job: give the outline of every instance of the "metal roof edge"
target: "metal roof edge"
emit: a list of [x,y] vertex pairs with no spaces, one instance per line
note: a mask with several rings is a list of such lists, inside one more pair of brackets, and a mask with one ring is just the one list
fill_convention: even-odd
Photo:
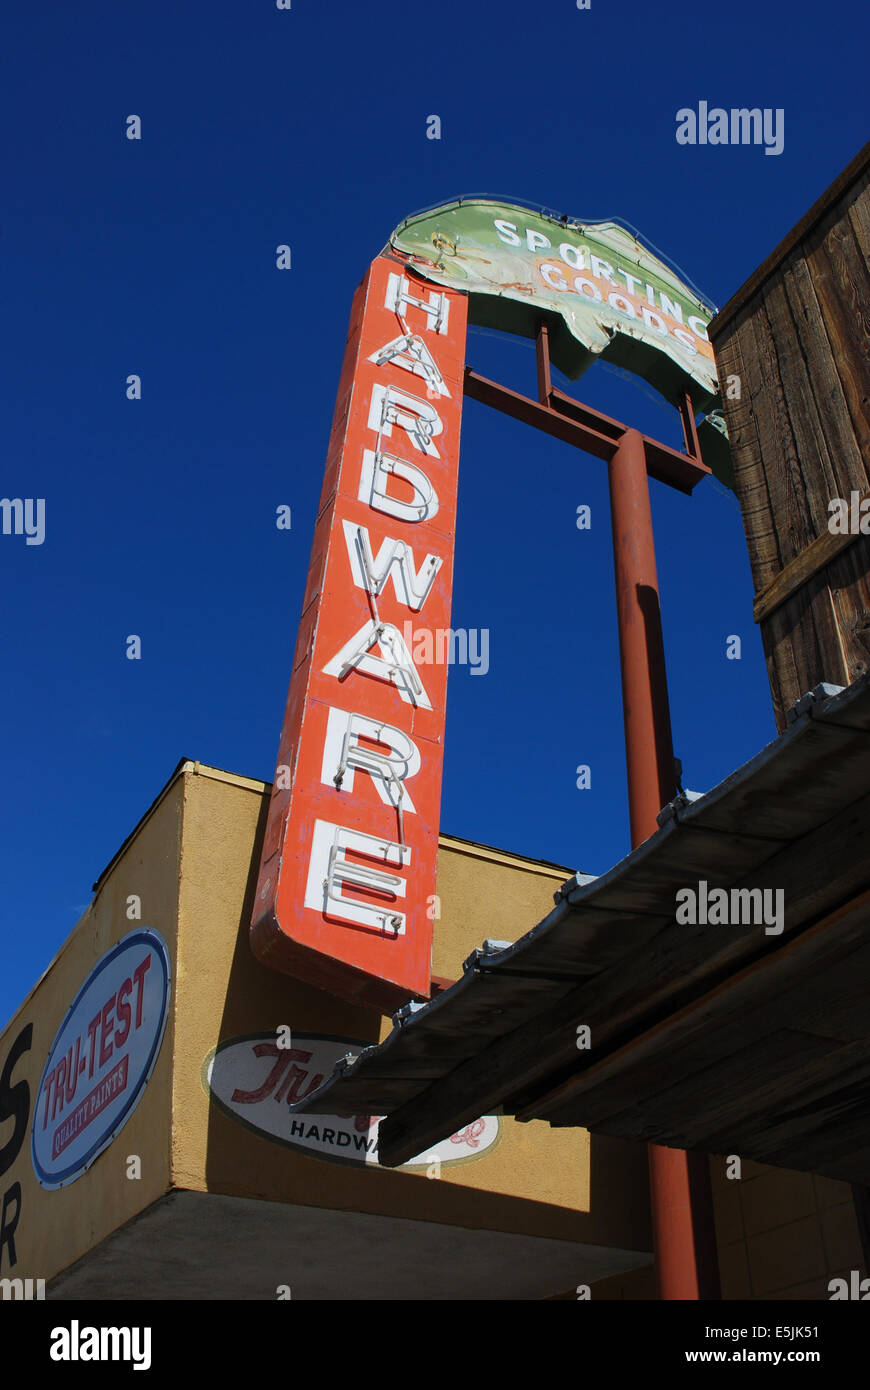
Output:
[[[348,1053],[334,1065],[332,1073],[315,1089],[307,1093],[303,1099],[290,1105],[289,1110],[294,1113],[312,1109],[323,1096],[329,1093],[338,1081],[350,1078],[377,1054],[382,1057],[395,1045],[410,1024],[419,1022],[424,1014],[428,1018],[444,1006],[445,1000],[467,990],[474,978],[474,971],[460,977],[456,982],[430,1000],[420,1003],[413,1001],[403,1006],[392,1017],[393,1026],[390,1032],[381,1042],[367,1046],[358,1054]],[[340,1109],[333,1113],[341,1114]]]
[[[556,907],[544,918],[510,945],[489,940],[465,959],[462,978],[427,1003],[407,1005],[394,1016],[394,1028],[385,1040],[368,1048],[350,1063],[340,1063],[318,1089],[291,1108],[302,1111],[328,1094],[339,1080],[347,1079],[378,1055],[382,1059],[407,1029],[431,1018],[436,1010],[450,1008],[460,993],[468,990],[479,975],[513,961],[566,919],[622,878],[634,866],[657,853],[661,845],[695,821],[703,825],[703,816],[758,772],[804,738],[814,721],[836,724],[836,717],[870,695],[870,671],[847,688],[820,685],[796,702],[794,719],[775,739],[708,792],[690,802],[680,796],[667,805],[660,814],[664,819],[658,830],[600,877],[576,874],[556,893]],[[583,920],[578,914],[577,931],[583,933]],[[866,718],[870,734],[870,707]]]

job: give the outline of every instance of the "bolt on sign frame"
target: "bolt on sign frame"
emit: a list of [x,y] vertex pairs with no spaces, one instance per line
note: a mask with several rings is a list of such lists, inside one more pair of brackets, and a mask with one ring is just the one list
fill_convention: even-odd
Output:
[[[258,959],[337,995],[390,1012],[412,997],[430,997],[434,890],[446,696],[446,663],[416,670],[413,636],[415,618],[424,608],[428,629],[449,626],[461,402],[465,394],[608,461],[632,845],[656,832],[658,811],[677,793],[648,484],[651,476],[687,493],[712,470],[702,462],[695,410],[714,407],[703,425],[724,482],[730,475],[715,415],[719,399],[712,353],[698,350],[712,312],[662,261],[616,223],[577,224],[486,199],[445,205],[402,224],[364,279],[354,299],[256,893],[251,938]],[[650,1180],[660,1297],[673,1299],[718,1298],[718,1273],[706,1157],[650,1145]],[[683,454],[578,402],[551,386],[550,333],[562,368],[577,377],[597,355],[607,355],[653,382],[681,411],[686,450]],[[470,313],[475,321],[536,337],[539,399],[524,396],[465,368],[465,329]]]

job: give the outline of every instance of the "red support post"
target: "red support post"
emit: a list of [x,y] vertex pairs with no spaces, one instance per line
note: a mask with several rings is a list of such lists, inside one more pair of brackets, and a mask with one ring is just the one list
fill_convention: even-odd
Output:
[[[657,813],[677,793],[644,439],[637,430],[628,429],[609,461],[609,477],[632,845],[637,846],[657,830]],[[649,1146],[650,1190],[658,1291],[662,1300],[718,1299],[720,1294],[707,1156],[654,1145]]]
[[[465,394],[608,461],[632,843],[633,848],[657,831],[657,813],[677,794],[648,483],[652,476],[688,494],[709,471],[701,458],[691,398],[687,392],[680,405],[687,453],[683,454],[574,400],[552,386],[547,326],[541,323],[536,336],[538,398],[537,402],[465,368]],[[719,1277],[707,1155],[649,1145],[650,1189],[659,1297],[664,1300],[720,1298]]]
[[695,420],[695,410],[690,393],[686,391],[678,408],[682,421],[686,452],[691,457],[697,460],[701,460],[701,452]]
[[538,400],[541,405],[549,406],[552,388],[548,334],[548,328],[545,322],[541,322],[538,327],[536,341],[537,374],[538,386]]
[[609,476],[628,779],[631,836],[633,848],[657,830],[657,813],[675,795],[676,789],[669,706],[660,619],[658,589],[644,441],[638,430],[628,429],[609,461]]

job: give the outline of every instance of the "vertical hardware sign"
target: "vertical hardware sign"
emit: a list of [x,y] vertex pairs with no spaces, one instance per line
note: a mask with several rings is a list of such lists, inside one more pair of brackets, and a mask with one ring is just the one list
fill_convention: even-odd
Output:
[[428,284],[391,256],[374,260],[354,299],[266,830],[251,931],[252,947],[259,960],[346,999],[391,1012],[412,996],[429,996],[447,665],[414,662],[415,633],[449,628],[467,303],[464,293]]

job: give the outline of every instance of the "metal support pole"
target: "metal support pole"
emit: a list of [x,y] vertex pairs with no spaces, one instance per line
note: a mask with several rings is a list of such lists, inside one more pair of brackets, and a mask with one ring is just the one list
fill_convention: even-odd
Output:
[[[632,847],[637,846],[657,830],[657,813],[676,793],[675,773],[646,461],[643,436],[630,428],[609,461],[609,477]],[[655,1145],[649,1145],[650,1190],[659,1298],[666,1300],[716,1299],[720,1296],[707,1157]]]
[[697,460],[701,460],[701,451],[695,421],[695,409],[689,392],[685,392],[681,402],[678,408],[680,413],[683,429],[686,451],[689,456]]
[[549,405],[552,388],[547,323],[541,322],[538,327],[536,338],[537,375],[538,389],[538,400],[541,405]]
[[628,780],[631,838],[633,848],[656,831],[658,811],[675,796],[676,786],[649,494],[643,439],[637,430],[628,429],[609,463],[609,477]]
[[[653,477],[688,494],[710,471],[701,459],[691,397],[687,391],[680,406],[687,451],[684,455],[572,399],[552,386],[547,325],[541,322],[536,337],[538,401],[482,377],[466,366],[464,385],[465,394],[608,462],[615,565],[632,845],[636,846],[657,830],[657,812],[675,796],[676,784],[647,477]],[[707,1156],[651,1145],[649,1149],[651,1198],[659,1295],[663,1299],[718,1299],[720,1295]]]
[[648,1148],[651,1205],[658,1297],[663,1300],[717,1300],[721,1298],[709,1171],[707,1154],[692,1153],[651,1144]]

